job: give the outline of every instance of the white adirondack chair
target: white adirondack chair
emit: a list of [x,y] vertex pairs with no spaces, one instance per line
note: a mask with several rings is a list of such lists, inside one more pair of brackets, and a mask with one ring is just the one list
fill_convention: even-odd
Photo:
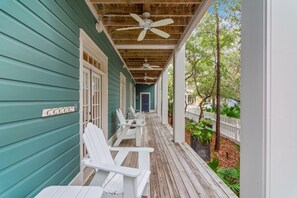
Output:
[[129,111],[131,117],[137,119],[145,119],[144,114],[141,112],[136,112],[132,106],[130,104]]
[[41,191],[40,193],[35,196],[35,198],[82,198],[98,198],[102,197],[103,191],[103,189],[99,186],[53,186],[49,186]]
[[125,120],[125,119],[120,109],[117,109],[116,112],[119,122],[119,126],[120,126],[119,130],[117,132],[117,139],[114,144],[113,146],[119,146],[122,140],[127,139],[136,139],[136,146],[141,146],[141,140],[142,132],[142,128],[145,124],[143,119],[137,119]]
[[[83,136],[83,140],[86,146],[90,158],[83,160],[83,165],[96,169],[96,173],[89,186],[99,186],[103,187],[103,197],[122,198],[139,198],[142,196],[150,196],[149,186],[150,168],[150,152],[153,152],[153,148],[140,148],[132,147],[134,148],[122,147],[110,148],[107,143],[101,129],[91,123],[88,123]],[[133,168],[121,166],[121,165],[129,152],[138,152],[138,164],[139,168]],[[113,159],[110,151],[118,151],[117,156]]]

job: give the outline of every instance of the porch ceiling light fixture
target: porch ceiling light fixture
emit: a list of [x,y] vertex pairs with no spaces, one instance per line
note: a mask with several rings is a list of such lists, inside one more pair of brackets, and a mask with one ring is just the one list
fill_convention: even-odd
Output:
[[97,32],[100,33],[103,31],[102,25],[100,23],[96,23],[95,27],[96,27]]
[[139,26],[137,27],[131,27],[115,29],[118,31],[128,30],[137,29],[143,29],[140,33],[138,37],[137,41],[142,41],[144,38],[146,34],[147,30],[149,30],[154,33],[166,39],[171,35],[159,29],[158,29],[154,27],[158,27],[172,24],[173,23],[174,23],[173,19],[171,18],[164,19],[154,22],[150,19],[149,20],[150,14],[149,12],[145,12],[141,15],[143,15],[143,19],[136,14],[130,13],[130,16],[136,20],[138,23],[139,21]]

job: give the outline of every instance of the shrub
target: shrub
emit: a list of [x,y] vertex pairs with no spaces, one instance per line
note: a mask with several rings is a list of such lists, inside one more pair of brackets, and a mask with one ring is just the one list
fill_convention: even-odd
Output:
[[238,166],[234,168],[233,167],[229,168],[219,168],[219,160],[216,156],[213,160],[208,163],[208,166],[218,175],[231,190],[239,196],[240,188],[240,170],[239,166]]
[[196,123],[193,125],[191,125],[192,129],[192,135],[195,139],[196,137],[198,141],[203,144],[209,144],[211,140],[213,130],[210,128],[212,123],[210,119],[206,118],[207,119],[202,119],[198,124]]

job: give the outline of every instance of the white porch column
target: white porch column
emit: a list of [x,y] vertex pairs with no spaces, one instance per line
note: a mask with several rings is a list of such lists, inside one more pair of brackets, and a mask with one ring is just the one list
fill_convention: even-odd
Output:
[[284,1],[262,0],[248,0],[242,2],[242,58],[241,121],[241,192],[241,198],[249,198],[253,197],[262,198],[297,197],[296,185],[297,171],[296,167],[297,161],[296,153],[297,149],[296,113],[297,111],[297,89],[296,91],[297,79],[296,77],[297,71],[296,59],[297,55],[297,42],[296,38],[297,32],[297,27],[296,23],[297,15],[297,0]]
[[184,103],[185,85],[185,46],[183,45],[180,49],[175,51],[174,60],[174,91],[173,118],[174,118],[173,123],[173,133],[174,141],[177,142],[184,142],[185,140],[185,114],[184,109],[185,101]]
[[161,83],[162,81],[161,77],[160,77],[157,82],[157,114],[160,119],[161,117],[161,109],[162,111],[161,104],[161,100],[162,98],[161,93],[162,95],[161,90]]
[[168,124],[168,69],[167,69],[163,72],[162,77],[162,94],[161,92],[162,96],[162,124]]

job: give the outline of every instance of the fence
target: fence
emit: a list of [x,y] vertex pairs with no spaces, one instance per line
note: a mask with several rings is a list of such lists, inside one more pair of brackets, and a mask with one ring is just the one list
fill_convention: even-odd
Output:
[[[240,142],[240,120],[238,119],[232,118],[222,115],[221,116],[221,123],[220,121],[221,134],[226,137],[238,143]],[[195,121],[198,121],[199,119],[200,110],[196,108],[194,109],[188,109],[190,110],[185,113],[186,118],[191,119]],[[216,113],[204,112],[204,117],[206,118],[210,118],[213,122],[213,128],[215,128],[216,117]]]

